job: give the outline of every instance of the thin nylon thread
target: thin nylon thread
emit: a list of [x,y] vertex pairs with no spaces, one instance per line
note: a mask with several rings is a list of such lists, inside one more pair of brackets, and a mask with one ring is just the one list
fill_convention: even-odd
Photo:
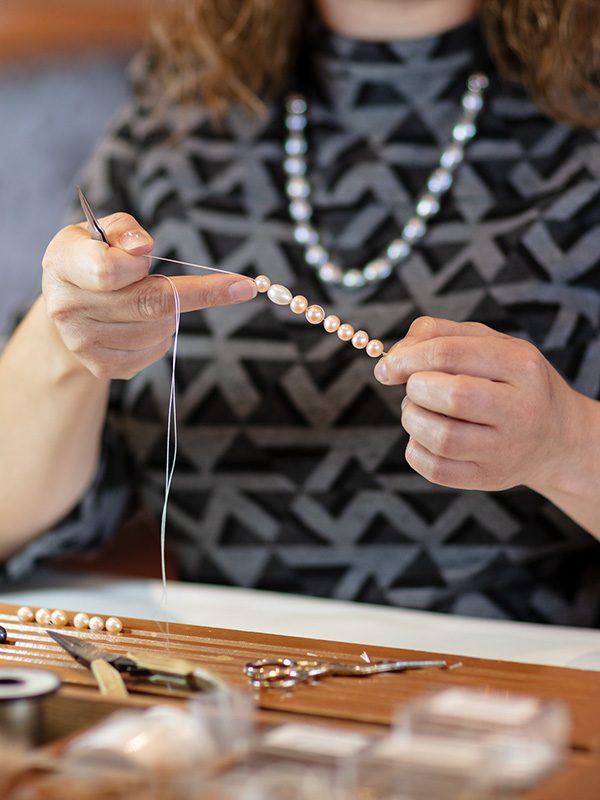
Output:
[[169,258],[152,255],[145,256],[150,260],[154,259],[165,262],[192,267],[198,269],[216,272],[219,273],[233,275],[242,278],[247,277],[234,272],[213,267]]
[[[175,329],[173,343],[171,375],[169,398],[167,426],[165,471],[165,493],[161,516],[160,535],[161,572],[163,592],[162,601],[166,604],[167,594],[166,553],[166,531],[168,502],[176,463],[178,443],[176,398],[176,371],[177,353],[181,315],[181,302],[179,293],[174,282],[169,276],[162,274],[157,274],[151,277],[165,278],[172,287],[175,309]],[[171,437],[174,441],[171,449]]]
[[[176,370],[177,354],[181,316],[181,302],[179,293],[175,284],[171,277],[160,273],[156,273],[150,277],[164,278],[170,283],[173,294],[175,309],[175,328],[172,355],[172,362],[167,425],[165,475],[165,493],[161,516],[160,537],[161,573],[163,592],[162,598],[163,604],[166,604],[167,596],[166,553],[166,532],[168,504],[176,463],[178,443],[176,398]],[[147,258],[194,268],[242,277],[246,277],[230,271],[203,265],[148,254]],[[171,437],[173,441],[173,452],[171,461]],[[386,351],[381,355],[386,356]]]

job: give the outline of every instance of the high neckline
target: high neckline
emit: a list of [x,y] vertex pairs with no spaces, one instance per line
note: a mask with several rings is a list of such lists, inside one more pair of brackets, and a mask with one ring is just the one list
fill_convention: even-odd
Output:
[[464,88],[467,75],[474,70],[490,71],[490,61],[478,21],[473,20],[443,33],[417,39],[378,42],[366,41],[341,35],[329,29],[322,23],[315,20],[309,29],[306,41],[306,66],[311,85],[324,105],[341,119],[353,118],[356,108],[362,113],[371,106],[375,114],[383,106],[415,105],[434,104],[441,100],[457,99]]

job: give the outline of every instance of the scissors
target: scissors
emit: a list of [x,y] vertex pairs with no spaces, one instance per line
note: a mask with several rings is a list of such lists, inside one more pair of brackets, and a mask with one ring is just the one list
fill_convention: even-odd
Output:
[[388,672],[401,672],[413,669],[418,669],[447,666],[447,662],[443,660],[424,660],[420,661],[392,660],[386,660],[361,664],[355,664],[286,658],[265,658],[245,664],[244,671],[249,679],[252,686],[256,688],[290,688],[300,683],[329,675],[352,677],[365,677],[370,675]]
[[87,641],[47,629],[47,634],[65,650],[71,657],[84,666],[91,669],[93,665],[99,661],[107,662],[112,668],[134,680],[160,686],[187,691],[229,691],[227,685],[218,677],[211,672],[185,659],[173,658],[161,654],[132,652],[122,655],[104,651]]
[[108,239],[104,230],[93,211],[85,195],[80,187],[77,187],[80,203],[88,224],[89,230],[92,238],[99,241],[109,244]]

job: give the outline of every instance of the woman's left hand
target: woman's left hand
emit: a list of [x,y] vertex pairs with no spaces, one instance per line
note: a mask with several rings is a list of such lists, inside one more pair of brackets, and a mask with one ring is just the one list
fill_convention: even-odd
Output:
[[416,471],[432,482],[455,488],[490,490],[500,490],[523,484],[542,493],[559,482],[565,454],[585,441],[585,431],[580,430],[582,415],[577,413],[581,396],[569,386],[536,348],[527,341],[501,334],[482,324],[421,317],[412,324],[406,337],[394,345],[376,367],[375,375],[380,382],[390,385],[406,384],[406,397],[403,403],[402,424],[410,436],[406,451],[407,461]]

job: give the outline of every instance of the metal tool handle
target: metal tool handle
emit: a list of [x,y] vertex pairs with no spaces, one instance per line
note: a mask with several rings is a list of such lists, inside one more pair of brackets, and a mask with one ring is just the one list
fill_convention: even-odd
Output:
[[424,660],[404,661],[388,661],[376,662],[359,666],[360,674],[367,675],[390,672],[400,672],[415,669],[419,669],[440,667],[441,668],[447,666],[446,660]]

